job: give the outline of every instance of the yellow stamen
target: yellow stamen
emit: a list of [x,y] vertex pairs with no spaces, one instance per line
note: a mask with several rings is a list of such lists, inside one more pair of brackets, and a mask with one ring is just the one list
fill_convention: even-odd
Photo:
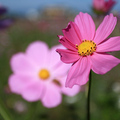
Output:
[[40,69],[39,76],[40,78],[44,80],[48,79],[50,76],[50,74],[48,70],[46,69],[42,69],[41,71]]
[[96,51],[96,43],[92,42],[94,41],[89,40],[86,40],[82,41],[83,42],[79,45],[76,45],[76,47],[78,50],[78,54],[81,56],[85,56],[90,55],[94,52]]

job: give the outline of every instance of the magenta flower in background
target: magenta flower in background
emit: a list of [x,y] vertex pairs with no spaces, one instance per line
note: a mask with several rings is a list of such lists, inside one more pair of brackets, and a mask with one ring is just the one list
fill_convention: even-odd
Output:
[[116,1],[114,0],[93,0],[93,9],[96,14],[104,14],[109,12],[116,3]]
[[4,29],[10,26],[13,22],[13,20],[9,19],[4,19],[0,20],[0,30]]
[[65,63],[73,63],[71,68],[69,71],[66,82],[66,87],[73,87],[73,85],[83,85],[87,83],[89,79],[89,75],[91,68],[95,73],[100,74],[105,74],[118,64],[120,63],[120,60],[109,54],[106,52],[116,51],[120,50],[120,36],[108,38],[107,37],[111,34],[115,27],[117,21],[116,17],[113,16],[113,14],[107,15],[97,29],[96,31],[95,29],[95,25],[93,21],[93,20],[89,14],[80,12],[75,18],[74,22],[69,22],[67,28],[63,29],[63,32],[64,36],[59,35],[59,41],[62,45],[66,47],[68,49],[57,49],[56,51],[60,54],[61,58],[61,60]]
[[53,47],[50,50],[48,47],[45,43],[40,41],[36,41],[36,42],[31,43],[28,47],[25,53],[18,53],[12,56],[10,63],[13,73],[9,78],[9,84],[11,91],[17,94],[19,94],[26,100],[31,102],[34,101],[41,100],[44,106],[49,108],[54,107],[55,107],[61,103],[62,98],[62,94],[68,95],[69,96],[73,96],[77,94],[80,90],[80,87],[78,86],[73,87],[73,89],[67,88],[65,88],[65,81],[67,76],[67,72],[70,67],[70,66],[65,64],[59,60],[59,56],[56,52],[55,50],[58,48],[63,48],[62,45],[57,45]]
[[13,20],[11,19],[6,18],[5,15],[7,12],[7,8],[1,5],[0,6],[0,30],[2,30],[10,26],[13,22]]
[[7,12],[7,8],[0,5],[0,16],[6,13]]

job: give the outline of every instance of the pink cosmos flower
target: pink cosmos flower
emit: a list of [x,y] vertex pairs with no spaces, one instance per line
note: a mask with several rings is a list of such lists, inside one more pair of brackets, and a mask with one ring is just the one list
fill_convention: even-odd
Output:
[[109,12],[114,5],[115,5],[116,1],[114,0],[93,0],[93,8],[96,12],[97,13],[105,13]]
[[66,47],[68,49],[59,49],[55,50],[60,54],[61,58],[61,60],[65,63],[74,63],[69,71],[66,82],[66,86],[71,88],[72,86],[76,84],[78,85],[82,85],[86,84],[89,79],[89,75],[91,68],[95,73],[100,74],[105,74],[118,64],[120,63],[120,60],[109,54],[106,52],[116,51],[120,50],[120,36],[115,37],[107,38],[111,33],[113,31],[117,21],[116,17],[113,16],[113,14],[107,15],[104,19],[103,21],[97,29],[95,32],[95,25],[90,15],[89,14],[80,12],[75,18],[74,22],[69,22],[67,28],[63,29],[63,32],[64,36],[59,35],[59,41],[62,45]]
[[59,55],[55,52],[56,48],[64,48],[60,45],[57,45],[53,47],[49,50],[48,46],[43,42],[38,41],[31,43],[28,47],[25,53],[18,53],[12,56],[10,63],[13,73],[9,78],[9,85],[11,89],[11,91],[20,95],[26,100],[31,102],[34,101],[41,100],[44,106],[49,108],[54,107],[55,107],[61,103],[62,95],[62,93],[69,96],[73,96],[77,94],[79,92],[80,88],[79,86],[76,86],[72,89],[63,87],[65,86],[66,74],[70,66],[62,63],[59,59]]

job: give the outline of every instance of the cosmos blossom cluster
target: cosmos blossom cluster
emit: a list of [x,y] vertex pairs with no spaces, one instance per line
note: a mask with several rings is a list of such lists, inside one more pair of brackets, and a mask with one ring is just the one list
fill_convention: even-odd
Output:
[[108,37],[114,29],[117,22],[117,18],[112,15],[114,14],[107,15],[97,29],[95,28],[95,24],[92,18],[89,14],[80,12],[75,18],[74,22],[70,21],[65,29],[62,29],[63,35],[59,35],[59,42],[63,45],[59,45],[53,46],[50,50],[47,45],[47,44],[41,41],[37,41],[30,44],[26,49],[25,53],[20,52],[12,56],[10,63],[13,74],[9,78],[9,85],[12,92],[20,95],[26,100],[31,102],[40,100],[44,106],[50,108],[55,107],[61,103],[62,99],[62,94],[69,96],[73,96],[77,94],[81,90],[81,85],[85,85],[89,79],[89,74],[91,70],[98,74],[104,74],[111,70],[114,67],[120,63],[119,59],[109,54],[108,52],[120,50],[120,36],[112,37]]

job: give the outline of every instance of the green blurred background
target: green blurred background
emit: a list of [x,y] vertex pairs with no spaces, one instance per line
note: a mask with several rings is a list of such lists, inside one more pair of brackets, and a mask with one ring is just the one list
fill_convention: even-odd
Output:
[[[28,102],[24,100],[21,96],[11,93],[10,89],[8,85],[8,78],[12,73],[9,62],[12,55],[19,52],[24,52],[28,45],[32,42],[37,40],[41,40],[47,43],[51,47],[54,45],[59,44],[57,35],[62,35],[62,29],[66,27],[69,21],[73,21],[76,14],[74,11],[64,10],[56,7],[47,9],[42,12],[41,16],[36,19],[34,16],[26,18],[20,17],[10,16],[13,20],[12,25],[8,28],[0,31],[0,113],[2,108],[10,118],[7,120],[66,120],[86,120],[86,86],[88,85],[82,87],[80,93],[73,97],[68,97],[63,95],[63,99],[61,104],[57,107],[48,109],[43,106],[40,101],[36,102]],[[104,75],[98,75],[92,72],[92,78],[91,99],[90,103],[91,105],[91,120],[120,120],[120,64]],[[110,36],[120,36],[120,21],[118,15],[118,22],[113,32]],[[98,18],[92,15],[97,27],[103,19],[103,16]],[[120,52],[113,52],[112,54],[120,59]],[[0,120],[4,120],[2,116],[0,114]]]

